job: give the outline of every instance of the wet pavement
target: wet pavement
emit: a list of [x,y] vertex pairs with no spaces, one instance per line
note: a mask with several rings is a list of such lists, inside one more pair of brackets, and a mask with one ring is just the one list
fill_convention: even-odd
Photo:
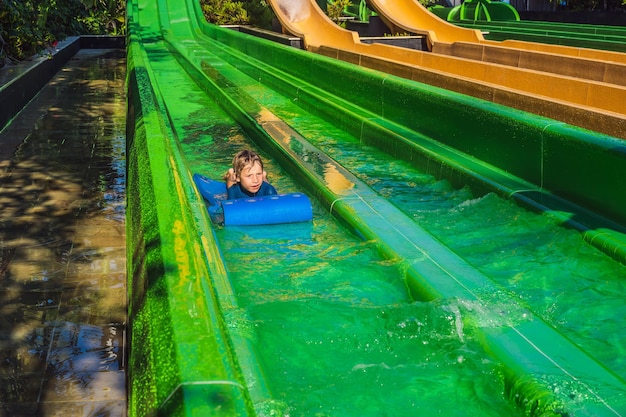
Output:
[[48,84],[36,98],[0,134],[0,416],[126,416],[126,328],[125,161],[125,50],[81,50]]

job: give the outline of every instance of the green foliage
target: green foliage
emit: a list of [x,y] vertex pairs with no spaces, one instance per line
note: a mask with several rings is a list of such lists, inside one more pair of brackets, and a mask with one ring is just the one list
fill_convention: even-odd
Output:
[[0,0],[0,67],[8,62],[22,60],[39,53],[44,53],[55,45],[57,41],[63,40],[68,36],[85,34],[116,35],[125,33],[125,0]]
[[242,2],[229,0],[201,0],[201,8],[207,21],[219,25],[242,25],[250,23],[247,11],[243,6]]
[[350,0],[329,0],[327,4],[327,15],[332,21],[336,23],[340,23],[340,18],[343,14],[345,9],[351,6],[352,4]]
[[272,20],[274,19],[275,15],[271,7],[266,0],[248,0],[243,2],[244,7],[247,11],[250,18],[250,24],[256,27],[263,28],[268,30],[272,28]]
[[200,0],[201,7],[206,20],[211,23],[221,25],[251,25],[266,29],[271,29],[274,16],[273,11],[266,0],[244,0],[240,1],[226,0]]
[[77,21],[83,24],[87,34],[97,34],[120,35],[125,34],[125,2],[120,0],[80,0],[86,9],[86,15],[77,18]]

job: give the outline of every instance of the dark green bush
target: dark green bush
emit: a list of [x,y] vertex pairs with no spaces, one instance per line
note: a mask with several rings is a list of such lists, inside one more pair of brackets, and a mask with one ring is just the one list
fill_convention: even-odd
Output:
[[247,12],[244,8],[242,2],[238,1],[224,0],[201,0],[201,8],[206,19],[209,22],[220,25],[243,25],[249,23],[249,18]]
[[267,29],[272,29],[272,21],[275,15],[272,9],[266,0],[248,0],[243,3],[244,7],[247,11],[250,18],[250,24],[256,27]]
[[125,33],[125,8],[126,2],[122,0],[79,0],[83,5],[85,9],[83,14],[77,18],[77,22],[83,25],[81,34],[114,35],[121,35]]
[[12,61],[17,61],[25,59],[39,53],[46,53],[47,48],[52,48],[58,41],[63,40],[68,36],[85,34],[116,35],[125,33],[125,2],[121,0],[0,0],[0,66]]
[[249,24],[260,28],[270,29],[274,14],[268,3],[264,0],[244,0],[240,1],[226,0],[200,0],[201,5],[204,15],[208,22],[220,25],[245,25]]

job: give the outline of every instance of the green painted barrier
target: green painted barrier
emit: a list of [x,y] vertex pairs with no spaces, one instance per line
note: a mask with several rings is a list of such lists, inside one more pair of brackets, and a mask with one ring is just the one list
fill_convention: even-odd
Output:
[[[614,26],[587,24],[540,21],[520,20],[519,21],[485,22],[483,21],[475,23],[493,25],[497,27],[504,27],[517,28],[525,30],[539,30],[548,31],[556,33],[560,32],[595,35],[598,36],[609,36],[626,37],[626,28],[622,26]],[[472,23],[470,22],[462,22],[465,23]]]

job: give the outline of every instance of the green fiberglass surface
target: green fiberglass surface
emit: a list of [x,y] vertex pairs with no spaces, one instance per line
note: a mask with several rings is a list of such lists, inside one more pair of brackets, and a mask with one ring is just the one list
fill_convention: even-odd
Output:
[[[618,378],[597,381],[595,370],[576,380],[563,373],[532,368],[533,354],[520,343],[508,345],[517,335],[538,338],[544,322],[558,331],[544,336],[562,343],[560,332],[613,372],[624,373],[620,357],[625,342],[619,331],[622,265],[583,242],[579,232],[562,228],[550,217],[529,212],[494,193],[479,192],[365,145],[340,123],[307,109],[312,105],[284,94],[280,79],[251,76],[205,44],[188,39],[165,42],[153,38],[130,52],[148,64],[145,69],[135,61],[135,73],[145,73],[134,95],[156,104],[136,106],[135,154],[128,187],[144,201],[130,203],[131,235],[140,240],[129,253],[134,274],[131,314],[134,318],[131,364],[149,372],[134,372],[132,415],[141,415],[152,408],[165,415],[198,415],[202,410],[220,415],[401,415],[535,415],[600,411],[597,415],[608,415],[606,404],[624,404]],[[273,184],[281,191],[306,190],[316,196],[315,188],[259,137],[250,119],[242,116],[269,111],[307,139],[316,149],[338,162],[353,175],[348,177],[325,159],[313,167],[332,189],[360,189],[394,204],[392,223],[405,217],[434,236],[431,247],[460,253],[464,271],[491,282],[488,294],[474,288],[479,297],[414,298],[421,292],[407,286],[405,278],[415,270],[414,261],[380,255],[392,252],[397,243],[358,238],[358,225],[336,221],[322,199],[314,204],[314,222],[281,227],[227,228],[209,225],[189,177],[193,171],[218,178],[228,167],[233,154],[246,145],[261,150]],[[190,64],[198,56],[200,68],[233,100],[226,103]],[[577,348],[567,345],[559,362],[578,358]],[[301,158],[321,155],[291,147]],[[364,212],[357,206],[352,207],[357,217]],[[584,315],[596,314],[592,325]],[[234,103],[245,112],[236,116]]]

